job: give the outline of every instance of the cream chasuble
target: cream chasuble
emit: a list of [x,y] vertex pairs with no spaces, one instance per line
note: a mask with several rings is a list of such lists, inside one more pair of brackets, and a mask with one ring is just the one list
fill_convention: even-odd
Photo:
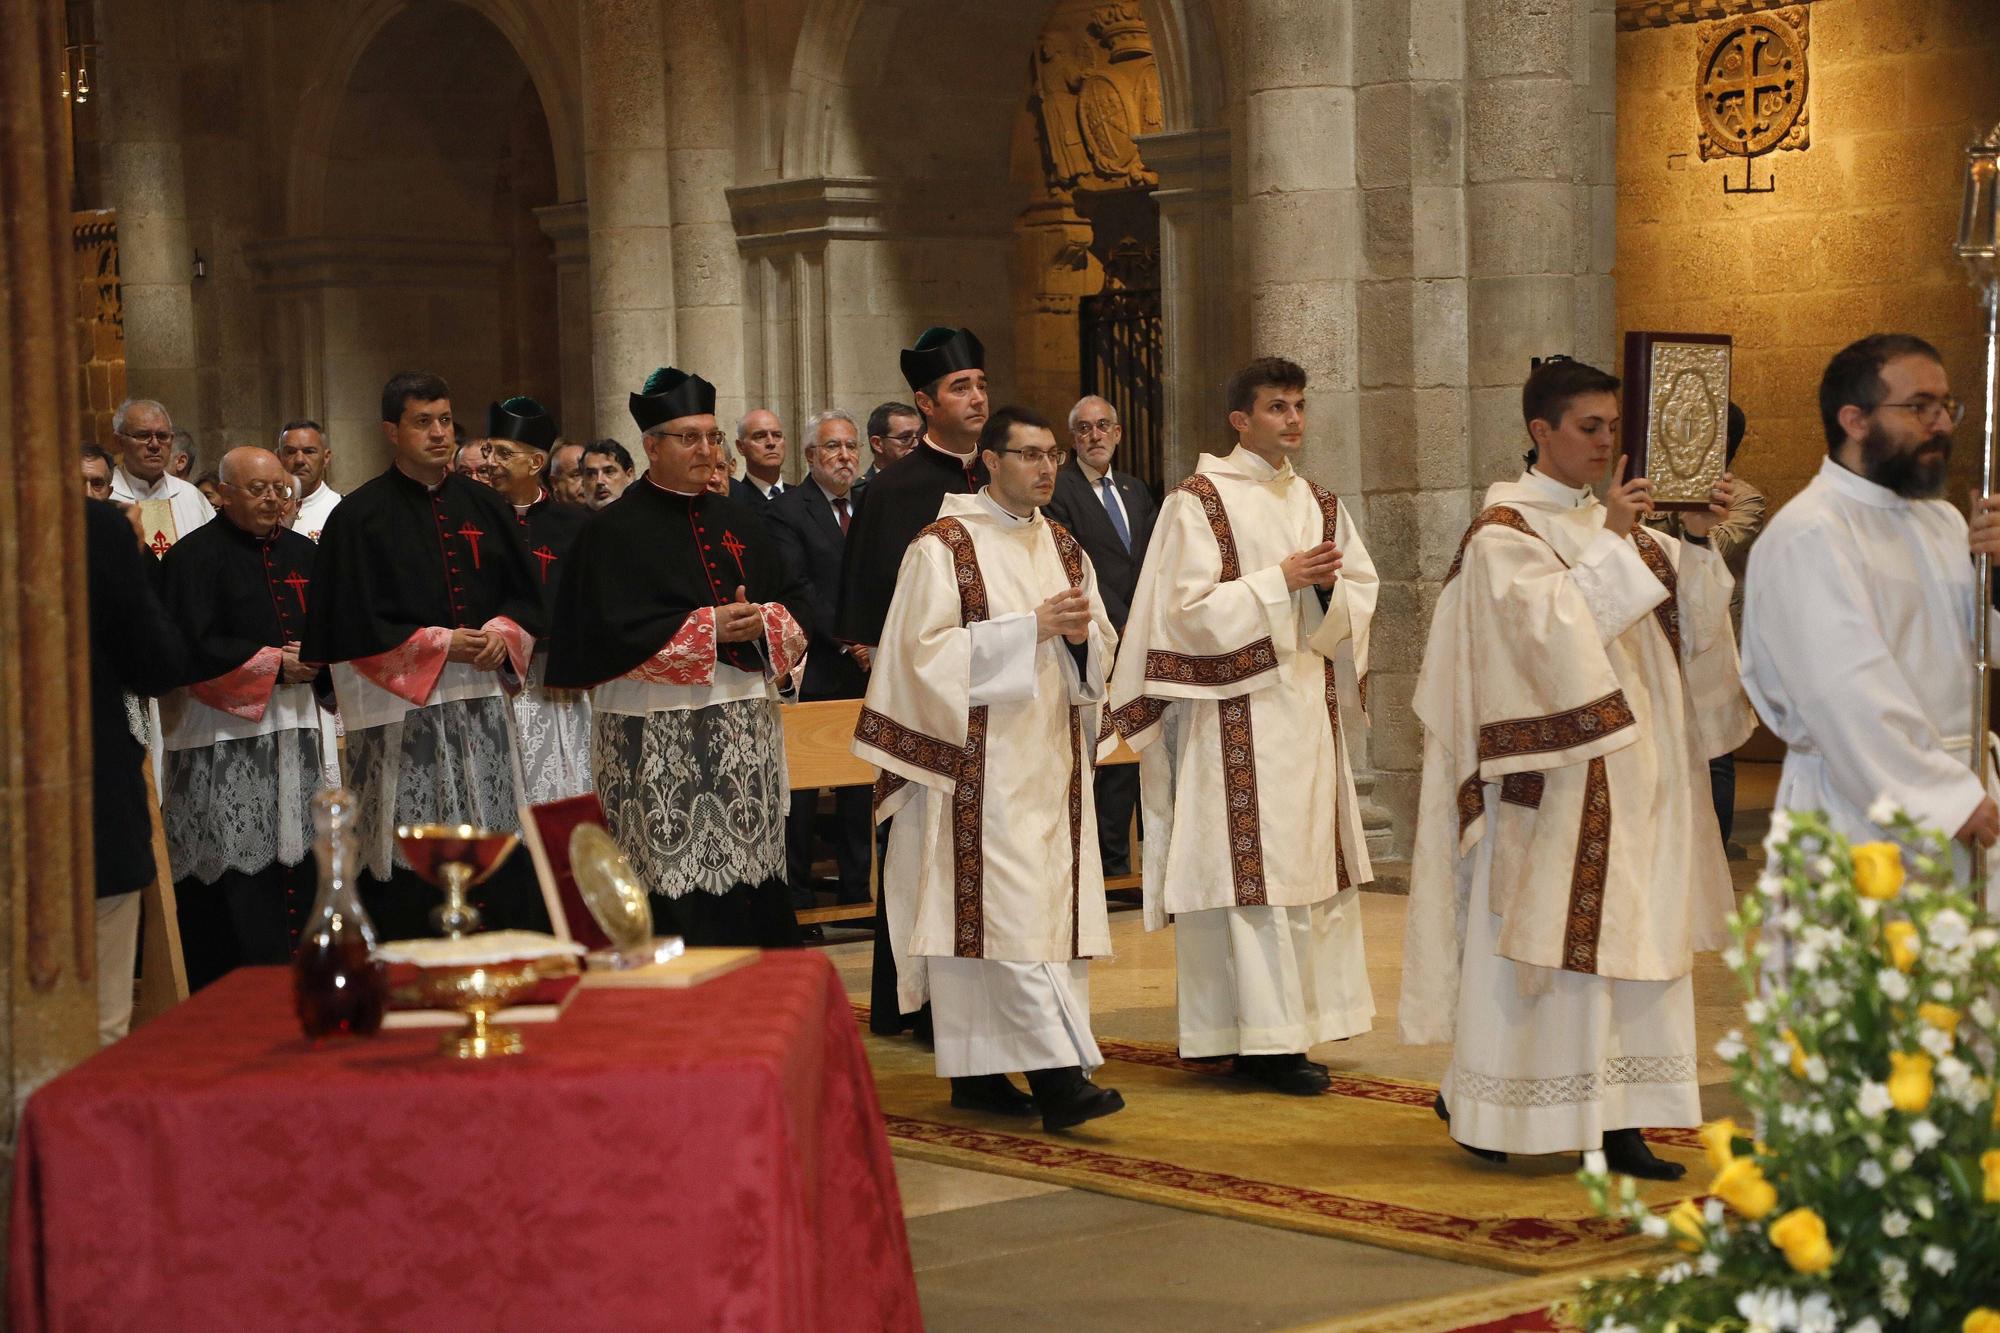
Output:
[[1733,896],[1706,780],[1706,759],[1739,746],[1754,724],[1738,684],[1729,616],[1731,576],[1713,552],[1641,528],[1622,541],[1604,529],[1606,511],[1593,495],[1533,473],[1493,486],[1463,541],[1438,604],[1412,706],[1425,728],[1425,762],[1408,918],[1400,1025],[1406,1043],[1458,1040],[1445,1088],[1455,1138],[1475,1146],[1528,1153],[1597,1147],[1605,1129],[1696,1122],[1691,974],[1694,951],[1722,947]]
[[[1376,572],[1346,509],[1332,493],[1239,447],[1227,457],[1201,456],[1194,475],[1165,498],[1142,570],[1111,688],[1112,724],[1141,757],[1146,926],[1158,930],[1170,914],[1231,907],[1293,907],[1319,903],[1372,878],[1350,762],[1339,719],[1333,658],[1349,644],[1356,674],[1367,678],[1369,628],[1378,592]],[[1316,590],[1287,591],[1280,561],[1327,539],[1343,553],[1343,568],[1324,604]]]
[[[1069,533],[1039,516],[1017,519],[984,494],[944,498],[938,520],[917,536],[904,556],[852,749],[879,769],[876,820],[895,816],[883,875],[884,901],[904,1012],[917,1009],[930,993],[925,958],[1056,965],[1110,953],[1090,775],[1106,669],[1117,640],[1097,597],[1094,571]],[[1060,637],[1037,643],[1036,606],[1070,585],[1089,593],[1094,614],[1086,645],[1074,650]],[[948,1015],[939,1008],[940,1073],[968,1072],[943,1068]],[[1058,1064],[1096,1064],[1094,1049]]]
[[[1972,619],[1976,598],[1965,517],[1945,500],[1907,500],[1827,459],[1816,478],[1780,512],[1752,550],[1746,581],[1742,677],[1759,714],[1788,747],[1775,808],[1824,811],[1837,831],[1858,842],[1885,836],[1867,811],[1886,795],[1922,825],[1953,835],[1973,813],[1983,793],[1968,765],[1973,680]],[[1989,880],[1988,907],[2000,906]]]

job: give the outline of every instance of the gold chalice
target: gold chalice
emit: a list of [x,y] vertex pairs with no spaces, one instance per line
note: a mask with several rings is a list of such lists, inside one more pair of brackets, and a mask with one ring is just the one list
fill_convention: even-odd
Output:
[[445,936],[456,939],[482,930],[481,914],[465,897],[471,888],[485,881],[514,850],[519,841],[519,834],[490,831],[469,824],[455,825],[399,825],[395,831],[399,846],[418,876],[444,891],[445,901],[429,913],[432,924]]
[[573,974],[583,947],[545,934],[522,931],[499,931],[469,937],[396,941],[383,945],[376,956],[388,964],[407,963],[418,968],[417,996],[426,1007],[453,1009],[466,1016],[467,1025],[440,1038],[440,1053],[459,1059],[480,1059],[519,1054],[525,1047],[519,1030],[491,1022],[493,1016],[542,979]]

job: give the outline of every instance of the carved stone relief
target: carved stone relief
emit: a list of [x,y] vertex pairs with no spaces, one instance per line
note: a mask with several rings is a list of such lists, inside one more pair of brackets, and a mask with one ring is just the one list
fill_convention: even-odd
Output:
[[1780,149],[1800,150],[1809,146],[1807,46],[1809,34],[1808,11],[1796,6],[1699,25],[1696,100],[1700,124],[1699,151],[1703,161],[1732,156],[1752,157]]

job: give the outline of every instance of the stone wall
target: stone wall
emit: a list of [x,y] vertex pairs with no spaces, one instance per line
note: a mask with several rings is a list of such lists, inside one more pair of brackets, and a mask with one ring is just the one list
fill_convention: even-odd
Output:
[[1957,223],[1963,147],[2000,116],[2000,9],[1985,0],[1815,0],[1809,12],[1809,148],[1760,156],[1752,167],[1758,184],[1775,177],[1774,193],[1724,195],[1722,179],[1743,180],[1741,159],[1702,162],[1697,151],[1696,27],[1688,22],[1618,34],[1618,325],[1624,329],[1726,332],[1735,336],[1734,397],[1748,415],[1749,431],[1738,469],[1779,504],[1808,481],[1826,455],[1815,395],[1829,355],[1854,338],[1885,329],[1916,332],[1940,346],[1958,394],[1975,404],[1953,464],[1967,480],[1974,475],[1983,348],[1980,311],[1951,249]]

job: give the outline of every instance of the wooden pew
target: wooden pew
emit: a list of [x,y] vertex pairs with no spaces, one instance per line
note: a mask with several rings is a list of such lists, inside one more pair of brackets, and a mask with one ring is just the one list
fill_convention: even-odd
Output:
[[[790,787],[791,791],[873,784],[876,768],[852,754],[850,746],[863,701],[854,699],[781,704]],[[800,923],[807,924],[864,920],[874,916],[874,903],[808,908],[797,913]],[[1103,764],[1135,764],[1138,758],[1121,739],[1114,754]],[[1140,884],[1139,874],[1107,878],[1106,889],[1137,889]],[[870,875],[879,899],[879,866],[874,866]],[[1140,852],[1135,838],[1134,860]]]

